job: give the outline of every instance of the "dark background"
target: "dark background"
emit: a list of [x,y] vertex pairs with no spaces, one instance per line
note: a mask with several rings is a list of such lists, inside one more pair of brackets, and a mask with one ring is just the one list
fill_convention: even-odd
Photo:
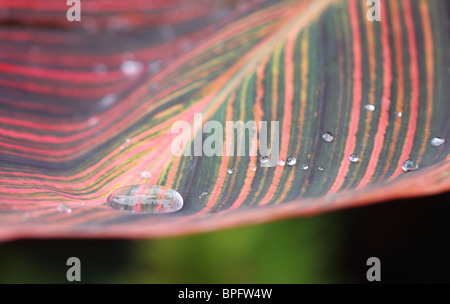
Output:
[[67,259],[73,255],[81,259],[81,283],[366,283],[367,259],[374,256],[381,260],[381,283],[450,283],[450,222],[447,217],[450,213],[449,193],[430,197],[395,201],[364,207],[333,212],[310,218],[300,218],[197,235],[167,239],[143,240],[26,240],[0,244],[0,283],[66,283]]

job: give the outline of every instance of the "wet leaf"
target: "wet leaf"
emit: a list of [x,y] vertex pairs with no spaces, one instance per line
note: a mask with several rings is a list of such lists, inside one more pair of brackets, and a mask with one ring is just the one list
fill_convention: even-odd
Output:
[[[193,233],[322,212],[401,198],[439,193],[450,190],[449,145],[433,138],[449,139],[449,68],[448,1],[382,1],[380,22],[367,21],[365,1],[134,1],[91,1],[83,4],[81,22],[69,22],[65,19],[67,7],[64,2],[42,1],[43,5],[31,7],[28,1],[9,1],[0,11],[0,178],[0,240],[28,237],[157,237]],[[175,156],[170,145],[179,134],[170,132],[172,125],[179,120],[188,122],[194,132],[186,135],[192,148],[201,130],[194,119],[201,112],[203,122],[215,120],[225,126],[226,121],[279,121],[280,166],[260,167],[260,156]],[[183,196],[184,206],[180,211],[168,214],[145,213],[113,210],[106,206],[107,197],[118,188],[142,184],[156,185],[175,190]],[[417,163],[417,170],[405,172],[402,168],[408,159]]]

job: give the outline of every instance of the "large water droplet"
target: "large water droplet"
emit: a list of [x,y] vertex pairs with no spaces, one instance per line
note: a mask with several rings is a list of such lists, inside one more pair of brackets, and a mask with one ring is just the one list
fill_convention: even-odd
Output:
[[436,147],[440,146],[445,143],[445,139],[438,137],[436,137],[431,140],[431,146]]
[[366,104],[368,105],[365,105],[365,109],[369,111],[374,111],[375,110],[375,106],[370,104]]
[[407,172],[409,171],[413,171],[417,169],[418,169],[418,164],[416,160],[409,159],[404,162],[402,167],[403,171]]
[[286,159],[286,163],[290,166],[292,166],[296,164],[296,160],[295,157],[289,157]]
[[351,154],[349,158],[352,163],[355,163],[359,161],[359,156],[356,154]]
[[183,198],[177,191],[156,185],[135,185],[131,186],[123,187],[112,192],[107,201],[107,206],[115,210],[129,211],[143,213],[168,213],[180,210],[183,206]]
[[57,211],[61,213],[71,213],[72,211],[68,206],[64,204],[60,204],[57,208]]
[[322,135],[322,139],[326,142],[332,142],[334,138],[333,136],[330,132],[326,132]]

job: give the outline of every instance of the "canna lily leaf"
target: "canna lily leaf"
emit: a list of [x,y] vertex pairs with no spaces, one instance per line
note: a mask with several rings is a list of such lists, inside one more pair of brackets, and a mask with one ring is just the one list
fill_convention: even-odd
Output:
[[[82,4],[81,22],[67,22],[65,1],[41,1],[40,6],[17,0],[2,2],[0,24],[0,240],[52,237],[112,237],[129,238],[160,237],[192,233],[323,212],[402,198],[440,193],[450,189],[450,146],[443,141],[450,136],[449,113],[449,4],[447,0],[425,1],[405,0],[381,1],[380,21],[368,21],[366,1],[353,0],[289,1],[90,1]],[[172,144],[180,135],[171,131],[175,121],[186,121],[190,128],[182,137],[193,151],[196,136],[207,137],[198,126],[199,113],[203,122],[216,121],[225,126],[227,121],[279,122],[279,158],[286,162],[284,166],[260,167],[260,154],[235,156],[173,155]],[[106,204],[110,194],[119,193],[124,202],[132,203],[136,189],[156,189],[175,189],[185,202],[181,210],[171,213],[119,211]],[[224,145],[236,150],[237,143],[225,138]]]

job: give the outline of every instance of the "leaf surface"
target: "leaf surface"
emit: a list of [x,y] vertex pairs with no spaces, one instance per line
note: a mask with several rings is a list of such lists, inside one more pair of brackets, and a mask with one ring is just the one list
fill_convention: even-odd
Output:
[[[450,189],[449,145],[431,146],[432,137],[449,138],[449,22],[447,1],[381,1],[381,22],[368,22],[366,1],[144,1],[91,1],[83,5],[82,21],[69,23],[65,18],[67,5],[46,0],[47,5],[33,7],[26,1],[6,1],[7,12],[0,15],[0,225],[0,240],[28,237],[159,237],[199,232],[327,211],[400,198],[440,193]],[[280,129],[280,158],[296,157],[296,166],[261,167],[257,156],[174,156],[170,145],[178,135],[170,130],[175,121],[187,121],[192,128],[188,142],[193,148],[195,136],[202,135],[194,116],[200,113],[203,122],[215,120],[225,126],[225,121],[278,121]],[[112,210],[104,204],[111,192],[121,187],[140,184],[159,185],[177,190],[185,200],[181,211],[169,214],[146,214]],[[404,173],[401,166],[408,158],[417,161],[419,170]],[[330,143],[321,139],[326,131],[335,138]],[[359,162],[350,162],[351,153],[359,156]],[[61,212],[61,204],[67,205],[71,212]],[[141,172],[150,172],[151,178],[142,178]],[[223,145],[237,146],[226,138]]]

